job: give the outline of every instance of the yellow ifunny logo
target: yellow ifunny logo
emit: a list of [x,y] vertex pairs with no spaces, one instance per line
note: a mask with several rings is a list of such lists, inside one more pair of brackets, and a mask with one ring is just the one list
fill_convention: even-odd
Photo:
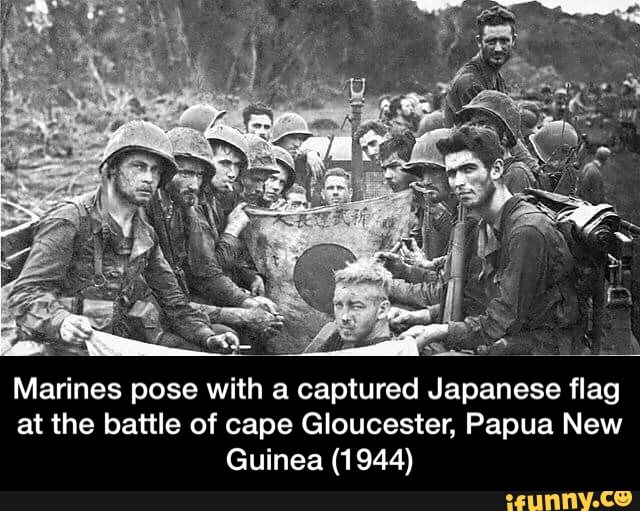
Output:
[[632,495],[631,491],[603,491],[599,493],[592,492],[555,493],[551,494],[536,494],[530,495],[520,494],[516,496],[510,494],[506,494],[507,511],[560,511],[571,510],[588,511],[600,508],[626,507],[632,502]]

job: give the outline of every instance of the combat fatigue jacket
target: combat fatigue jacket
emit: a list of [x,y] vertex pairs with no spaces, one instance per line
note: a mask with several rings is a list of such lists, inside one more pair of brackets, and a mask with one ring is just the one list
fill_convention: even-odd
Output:
[[[60,325],[72,313],[82,314],[82,310],[71,311],[60,302],[61,297],[78,298],[77,303],[81,304],[83,299],[114,301],[113,333],[127,337],[128,331],[124,317],[132,301],[131,295],[136,284],[142,276],[152,291],[175,332],[190,342],[198,345],[214,334],[202,315],[190,306],[160,248],[156,233],[139,212],[133,216],[132,238],[125,238],[114,219],[101,209],[100,186],[96,191],[62,204],[47,214],[39,224],[29,256],[9,296],[8,303],[18,325],[27,336],[46,341],[60,341]],[[96,274],[97,261],[101,261],[102,273]]]
[[228,234],[218,236],[213,216],[206,218],[205,209],[197,207],[179,207],[162,191],[157,191],[148,208],[152,224],[159,237],[160,245],[165,256],[172,267],[187,297],[193,292],[200,295],[209,303],[213,305],[231,307],[239,307],[248,296],[223,271],[217,258],[227,261],[238,259],[239,239]]
[[452,127],[455,123],[455,115],[461,108],[469,103],[477,94],[483,90],[495,90],[504,93],[508,93],[508,89],[505,81],[499,73],[485,62],[480,53],[478,53],[459,69],[450,84],[443,107],[444,111],[444,121],[445,127]]
[[505,160],[504,183],[512,194],[520,193],[526,188],[539,188],[538,179],[540,168],[538,164],[522,141],[518,140],[515,146],[510,149],[511,156]]
[[[229,193],[223,200],[208,187],[203,186],[199,200],[199,206],[212,227],[216,242],[220,239],[220,235],[226,227],[228,215],[236,204],[242,201],[241,196],[236,192]],[[218,262],[224,273],[231,277],[234,283],[243,288],[249,289],[255,277],[259,275],[247,252],[241,238],[237,251],[228,251],[224,254],[218,253]]]
[[489,345],[498,340],[504,338],[512,343],[515,351],[523,353],[569,353],[579,318],[578,298],[575,286],[574,260],[565,239],[548,215],[520,195],[515,195],[507,201],[502,210],[497,231],[482,220],[478,227],[477,253],[482,263],[482,271],[478,278],[490,300],[483,315],[469,316],[462,322],[450,322],[448,334],[445,344],[449,348],[475,348],[480,345]]

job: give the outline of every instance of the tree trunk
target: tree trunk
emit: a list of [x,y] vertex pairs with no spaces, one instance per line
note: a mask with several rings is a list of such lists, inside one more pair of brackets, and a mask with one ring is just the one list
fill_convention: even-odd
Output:
[[5,0],[0,3],[0,88],[0,108],[3,118],[6,111],[6,99],[10,86],[9,76],[7,62],[6,63],[7,57],[5,50],[5,45],[6,35],[9,24],[10,15],[12,7],[12,0]]
[[255,31],[252,31],[250,38],[251,56],[251,67],[249,81],[248,90],[249,94],[253,94],[255,84],[257,69],[257,50],[256,46],[257,42],[256,38]]

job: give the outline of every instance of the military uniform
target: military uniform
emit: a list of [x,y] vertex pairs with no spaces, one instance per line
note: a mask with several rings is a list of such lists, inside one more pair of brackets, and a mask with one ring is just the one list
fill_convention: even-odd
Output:
[[506,202],[501,212],[497,230],[482,220],[478,226],[477,253],[483,265],[479,279],[489,300],[485,312],[480,315],[467,317],[461,322],[450,322],[445,345],[449,348],[475,348],[480,345],[489,345],[504,337],[516,353],[567,354],[571,352],[571,345],[578,334],[579,308],[575,283],[574,260],[564,238],[548,215],[520,195],[515,195]]
[[186,294],[190,295],[192,291],[200,295],[213,305],[231,307],[239,307],[247,297],[246,293],[241,289],[226,275],[218,261],[225,261],[227,265],[238,258],[240,243],[237,237],[227,234],[218,235],[212,214],[206,217],[204,207],[179,207],[160,191],[154,197],[149,206],[149,214],[155,230],[160,234],[160,244],[163,251],[179,279]]
[[[40,222],[28,259],[9,296],[9,306],[24,337],[50,342],[61,341],[59,332],[64,319],[73,313],[84,314],[83,305],[86,299],[113,302],[113,320],[110,330],[117,335],[131,337],[132,333],[126,319],[127,312],[136,300],[136,286],[142,277],[151,289],[174,331],[192,344],[201,345],[210,337],[216,335],[203,316],[190,306],[160,248],[156,234],[139,210],[133,217],[131,238],[125,237],[116,221],[102,207],[100,186],[96,191],[67,202],[48,213]],[[58,343],[56,352],[70,351],[71,347],[65,343]],[[62,305],[62,298],[71,298],[71,306]]]
[[501,74],[487,64],[482,57],[480,53],[478,53],[458,70],[451,83],[445,99],[444,107],[444,125],[451,128],[455,123],[456,113],[460,111],[462,107],[469,103],[475,96],[483,90],[494,90],[508,94],[508,89],[505,81]]

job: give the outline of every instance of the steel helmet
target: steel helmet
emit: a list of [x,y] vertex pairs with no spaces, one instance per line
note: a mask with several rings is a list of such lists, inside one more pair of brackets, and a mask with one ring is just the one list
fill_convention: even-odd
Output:
[[161,185],[170,180],[177,170],[177,164],[173,155],[173,151],[171,142],[167,135],[157,126],[149,122],[140,120],[135,120],[124,124],[117,129],[111,136],[104,150],[99,168],[102,169],[103,165],[115,156],[127,151],[136,150],[148,152],[160,157],[166,165],[162,172]]
[[295,163],[292,157],[289,152],[282,148],[278,146],[272,145],[272,149],[277,163],[279,163],[285,167],[288,171],[288,176],[284,191],[285,193],[294,183],[296,178],[295,167]]
[[446,128],[440,128],[426,133],[418,138],[413,148],[410,159],[403,167],[407,171],[422,178],[422,171],[421,167],[426,166],[440,166],[444,171],[445,167],[444,158],[435,145],[440,140],[449,137],[452,129]]
[[195,129],[184,127],[176,127],[166,133],[172,144],[174,157],[182,156],[196,159],[206,164],[209,169],[215,171],[213,159],[214,155],[211,147],[204,136]]
[[218,125],[207,129],[204,134],[205,138],[209,141],[210,145],[215,145],[216,141],[225,143],[231,146],[241,153],[247,163],[249,159],[249,148],[246,136],[236,129],[225,125]]
[[277,118],[274,122],[272,133],[272,138],[271,142],[275,144],[287,135],[298,134],[305,136],[305,139],[313,135],[309,130],[307,123],[300,115],[292,112],[287,112]]
[[520,135],[520,112],[515,102],[507,94],[492,90],[483,90],[477,95],[466,105],[459,110],[456,114],[457,122],[463,122],[475,111],[482,111],[493,115],[499,118],[506,127],[507,137],[511,148],[515,145]]
[[437,110],[427,114],[420,120],[418,128],[418,136],[421,136],[428,132],[438,129],[444,128],[444,115],[441,110]]
[[563,145],[574,147],[578,144],[578,136],[574,127],[569,123],[559,120],[548,123],[535,133],[529,136],[529,138],[539,158],[546,163],[547,163],[554,152]]
[[248,152],[249,156],[248,167],[249,170],[266,170],[272,172],[277,172],[279,171],[274,154],[273,146],[258,135],[252,134],[245,135],[248,145]]
[[226,110],[218,110],[213,106],[206,104],[197,104],[186,109],[182,114],[178,122],[179,126],[191,128],[203,133],[215,123],[220,118],[226,114]]
[[526,109],[521,109],[521,131],[523,136],[527,136],[532,133],[535,129],[538,123],[538,118],[535,113],[530,110]]

